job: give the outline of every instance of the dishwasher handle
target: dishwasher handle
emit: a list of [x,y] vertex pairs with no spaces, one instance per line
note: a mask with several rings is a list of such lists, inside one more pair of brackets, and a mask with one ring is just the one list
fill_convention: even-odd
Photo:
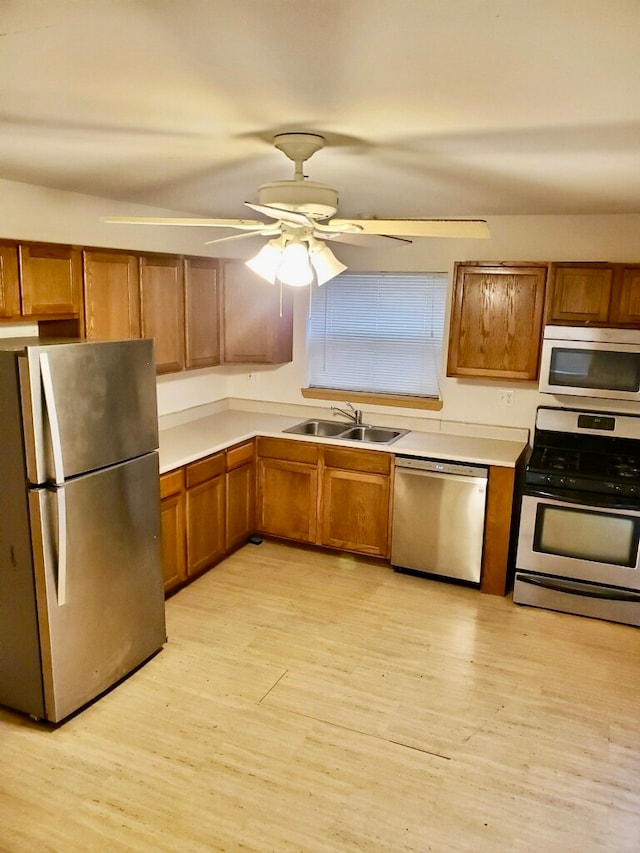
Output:
[[420,472],[443,475],[456,475],[462,477],[469,477],[488,479],[488,470],[486,467],[470,465],[464,463],[414,457],[396,456],[395,465],[396,469],[409,469],[417,473]]

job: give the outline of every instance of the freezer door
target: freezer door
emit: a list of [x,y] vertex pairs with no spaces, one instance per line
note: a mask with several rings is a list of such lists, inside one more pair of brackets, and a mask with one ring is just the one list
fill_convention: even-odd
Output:
[[130,340],[105,342],[86,342],[26,347],[19,364],[28,479],[31,484],[60,483],[79,474],[111,465],[153,451],[158,445],[156,387],[152,340]]
[[156,452],[119,465],[79,477],[59,488],[37,488],[30,491],[30,509],[34,543],[34,565],[42,664],[46,719],[57,722],[74,712],[138,666],[162,646],[166,638],[159,532],[159,478]]

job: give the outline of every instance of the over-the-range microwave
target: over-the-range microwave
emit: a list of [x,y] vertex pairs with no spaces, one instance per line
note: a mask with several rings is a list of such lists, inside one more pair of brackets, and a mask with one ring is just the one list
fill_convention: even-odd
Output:
[[579,327],[545,326],[542,348],[539,391],[547,393],[561,395],[572,395],[617,400],[640,401],[640,329],[621,329],[597,327]]

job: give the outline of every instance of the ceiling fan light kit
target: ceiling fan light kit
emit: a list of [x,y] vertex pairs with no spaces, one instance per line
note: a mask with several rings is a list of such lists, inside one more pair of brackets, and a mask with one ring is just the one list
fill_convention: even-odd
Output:
[[411,237],[490,238],[486,221],[478,219],[391,219],[387,218],[351,219],[332,218],[338,211],[338,191],[330,186],[305,179],[303,165],[315,153],[324,147],[325,139],[318,134],[293,132],[277,134],[272,143],[294,163],[294,178],[262,184],[258,191],[259,203],[244,202],[251,209],[274,220],[270,223],[257,220],[133,217],[104,217],[103,221],[136,224],[198,225],[239,230],[243,233],[208,241],[208,244],[264,236],[272,238],[245,265],[272,284],[277,279],[290,286],[308,286],[315,279],[320,285],[347,269],[333,254],[324,241],[334,240],[364,245],[400,245],[412,242]]

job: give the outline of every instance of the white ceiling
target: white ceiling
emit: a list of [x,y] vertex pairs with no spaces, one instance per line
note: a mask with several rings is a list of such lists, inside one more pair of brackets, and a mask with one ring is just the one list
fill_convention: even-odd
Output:
[[[292,177],[292,164],[270,145],[275,132],[308,131],[324,134],[328,144],[305,167],[310,179],[339,187],[342,216],[415,217],[484,216],[494,214],[640,213],[640,0],[375,0],[0,0],[0,178],[210,216],[248,216],[243,200],[256,201],[258,184]],[[104,213],[118,215],[117,201]]]

